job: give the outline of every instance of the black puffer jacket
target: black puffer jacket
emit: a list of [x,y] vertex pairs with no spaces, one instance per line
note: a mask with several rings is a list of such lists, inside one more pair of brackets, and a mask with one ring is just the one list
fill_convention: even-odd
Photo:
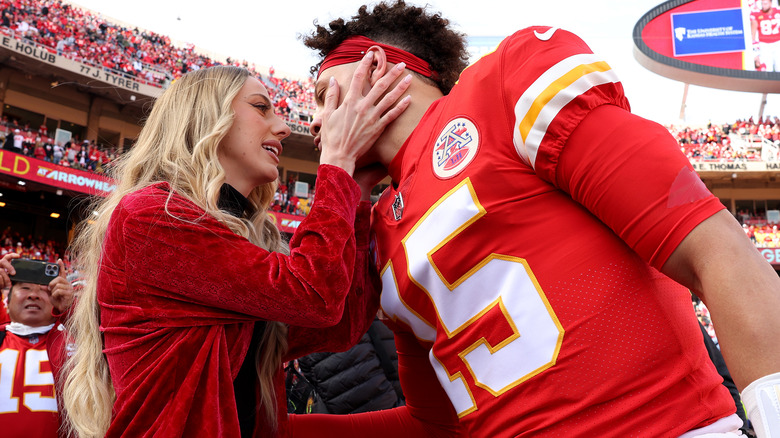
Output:
[[298,359],[300,370],[314,387],[319,397],[317,404],[314,408],[314,412],[325,412],[333,414],[346,414],[373,411],[392,408],[403,404],[397,372],[397,355],[392,333],[381,321],[375,319],[368,333],[364,334],[359,343],[346,352],[340,353],[315,353]]

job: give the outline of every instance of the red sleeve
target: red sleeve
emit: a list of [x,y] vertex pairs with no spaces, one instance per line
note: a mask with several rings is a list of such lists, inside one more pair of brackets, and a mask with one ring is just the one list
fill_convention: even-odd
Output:
[[4,302],[0,302],[0,329],[3,329],[2,325],[8,323],[10,323],[10,318],[7,312],[6,307],[5,300],[2,301]]
[[682,154],[679,145],[666,128],[612,105],[604,105],[594,110],[583,120],[572,134],[561,153],[556,176],[558,186],[571,195],[573,199],[584,206],[606,224],[643,258],[659,270],[679,244],[695,226],[725,207],[712,195],[695,172],[687,158]]
[[500,84],[504,107],[511,127],[514,147],[521,159],[527,164],[531,165],[540,177],[549,181],[554,179],[559,154],[573,131],[584,117],[600,105],[609,104],[630,108],[622,87],[616,74],[602,58],[592,52],[585,42],[575,35],[562,29],[536,26],[520,30],[500,44],[493,57],[501,57],[498,68],[484,59],[465,70],[464,74],[478,67],[486,71],[480,77],[480,70],[473,72],[472,80],[490,80]]
[[344,312],[340,321],[336,326],[322,329],[291,326],[288,335],[289,349],[285,361],[306,355],[315,352],[332,352],[345,351],[358,342],[360,338],[368,329],[379,307],[379,295],[381,284],[375,265],[371,261],[371,256],[369,248],[369,231],[371,206],[369,202],[361,202],[358,208],[355,223],[356,249],[356,256],[350,292],[347,297]]
[[328,436],[369,436],[373,438],[394,438],[463,437],[467,436],[466,431],[461,429],[457,417],[428,360],[428,350],[420,345],[410,333],[396,334],[396,344],[398,351],[398,359],[399,375],[407,405],[393,409],[366,413],[345,415],[325,415],[319,414],[291,415],[287,431],[290,438],[320,436],[323,431],[328,431]]
[[[177,196],[165,203],[168,193],[160,189],[143,192],[123,201],[114,213],[105,242],[99,285],[102,296],[113,300],[115,306],[140,306],[145,311],[143,324],[172,326],[213,324],[221,319],[228,322],[262,319],[309,327],[333,325],[341,319],[352,276],[355,257],[354,220],[360,194],[358,186],[347,173],[337,167],[323,165],[318,168],[317,201],[291,239],[289,256],[264,250],[238,235],[191,203]],[[179,301],[176,306],[170,305],[170,300]]]

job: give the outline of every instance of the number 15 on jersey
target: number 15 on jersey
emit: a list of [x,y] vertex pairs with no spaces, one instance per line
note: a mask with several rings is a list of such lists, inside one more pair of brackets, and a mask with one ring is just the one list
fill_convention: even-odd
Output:
[[[472,389],[461,371],[453,373],[447,369],[463,364],[475,385],[497,397],[555,364],[564,334],[563,328],[525,260],[515,256],[492,253],[478,262],[461,277],[450,284],[433,261],[433,254],[486,214],[468,177],[436,202],[412,228],[402,242],[408,268],[407,273],[396,273],[391,259],[382,272],[383,289],[381,302],[383,310],[392,319],[402,321],[411,328],[419,339],[435,343],[429,357],[440,381],[459,416],[466,416],[477,408]],[[399,291],[397,278],[399,274],[408,274],[410,281],[426,294],[435,308],[439,329],[425,320],[413,309],[405,303]],[[499,340],[482,337],[467,329],[477,322],[507,326],[509,335]],[[457,345],[457,354],[436,354],[439,350],[452,352],[452,345]],[[437,344],[450,343],[447,349],[437,349]],[[509,238],[496,234],[494,239]]]

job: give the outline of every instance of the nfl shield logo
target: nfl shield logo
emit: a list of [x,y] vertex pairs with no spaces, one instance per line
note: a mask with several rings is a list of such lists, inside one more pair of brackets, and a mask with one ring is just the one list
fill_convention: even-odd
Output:
[[436,144],[433,149],[433,169],[435,174],[442,179],[451,178],[459,173],[472,161],[476,154],[479,146],[479,134],[477,129],[473,122],[463,117],[459,117],[449,122],[437,138]]
[[404,202],[400,192],[396,194],[396,195],[392,205],[393,214],[396,221],[401,220],[404,206]]

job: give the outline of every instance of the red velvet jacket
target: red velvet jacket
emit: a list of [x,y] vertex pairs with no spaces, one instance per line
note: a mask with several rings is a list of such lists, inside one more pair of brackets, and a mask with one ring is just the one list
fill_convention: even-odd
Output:
[[[369,276],[355,274],[359,281],[351,284],[355,266],[368,267],[367,236],[360,236],[361,250],[356,252],[355,224],[359,193],[358,187],[342,169],[322,164],[318,170],[316,203],[291,239],[289,256],[266,251],[238,236],[194,204],[175,194],[169,199],[168,185],[162,182],[125,196],[112,215],[105,238],[98,284],[98,298],[106,355],[117,396],[108,436],[239,437],[239,428],[232,383],[246,355],[255,320],[281,321],[290,325],[291,358],[318,349],[345,348],[366,330],[378,305],[378,295],[367,289],[375,286],[363,280]],[[286,409],[280,373],[277,388],[279,410]],[[367,235],[367,207],[362,205],[359,223]],[[271,436],[267,429],[256,431],[257,436]],[[310,328],[335,326],[321,333]],[[281,429],[287,415],[280,412]]]

